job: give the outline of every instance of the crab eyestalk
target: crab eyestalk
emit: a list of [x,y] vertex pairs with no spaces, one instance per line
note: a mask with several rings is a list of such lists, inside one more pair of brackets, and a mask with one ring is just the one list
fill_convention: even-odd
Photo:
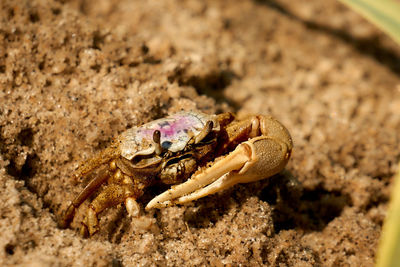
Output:
[[195,141],[196,144],[203,140],[212,130],[214,126],[214,125],[213,121],[208,121],[207,120],[206,125],[200,133],[196,136],[194,141]]
[[162,147],[160,142],[161,138],[161,134],[159,130],[155,130],[153,134],[153,140],[155,147],[155,152],[158,156],[159,155],[162,153]]

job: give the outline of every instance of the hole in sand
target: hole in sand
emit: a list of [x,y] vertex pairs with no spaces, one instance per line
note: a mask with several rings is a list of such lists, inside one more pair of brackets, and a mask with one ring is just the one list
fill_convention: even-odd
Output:
[[12,244],[7,244],[4,248],[4,249],[6,253],[6,254],[11,255],[13,255],[15,250],[15,246]]

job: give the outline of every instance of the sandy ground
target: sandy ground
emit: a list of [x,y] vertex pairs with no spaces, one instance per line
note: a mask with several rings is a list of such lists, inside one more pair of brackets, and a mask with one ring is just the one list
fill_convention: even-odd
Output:
[[[392,41],[360,17],[335,1],[268,1],[145,1],[111,0],[89,1],[1,0],[0,5],[0,225],[0,266],[39,266],[225,266],[372,266],[387,206],[393,177],[399,160],[400,104],[400,50]],[[285,124],[292,134],[295,146],[291,161],[283,173],[259,182],[235,187],[187,205],[144,212],[136,219],[129,218],[122,206],[104,212],[101,217],[101,232],[89,239],[81,238],[78,230],[84,207],[80,210],[70,230],[57,228],[57,217],[84,185],[73,183],[71,175],[79,163],[109,145],[112,138],[131,126],[144,123],[182,109],[203,111],[209,114],[228,111],[244,114],[271,114]]]

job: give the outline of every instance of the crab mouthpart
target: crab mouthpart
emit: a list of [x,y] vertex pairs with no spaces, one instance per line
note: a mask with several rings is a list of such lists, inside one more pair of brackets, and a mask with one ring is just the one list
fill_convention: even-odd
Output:
[[246,183],[256,181],[273,175],[281,171],[286,164],[290,156],[291,146],[279,140],[275,140],[264,136],[260,136],[252,139],[237,146],[237,148],[222,159],[219,160],[210,167],[194,175],[186,182],[175,186],[151,200],[146,206],[146,210],[153,208],[160,208],[172,205],[185,203],[217,192],[232,186],[238,183]]

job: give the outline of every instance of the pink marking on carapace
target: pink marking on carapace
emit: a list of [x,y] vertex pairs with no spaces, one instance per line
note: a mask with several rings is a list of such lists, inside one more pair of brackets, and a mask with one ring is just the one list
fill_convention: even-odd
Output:
[[192,131],[195,130],[199,131],[199,125],[201,128],[202,124],[196,117],[181,116],[177,118],[165,119],[155,122],[148,125],[148,127],[139,129],[140,133],[144,135],[142,136],[147,139],[151,139],[155,130],[159,130],[162,138],[173,139],[175,136],[185,134],[184,130]]

